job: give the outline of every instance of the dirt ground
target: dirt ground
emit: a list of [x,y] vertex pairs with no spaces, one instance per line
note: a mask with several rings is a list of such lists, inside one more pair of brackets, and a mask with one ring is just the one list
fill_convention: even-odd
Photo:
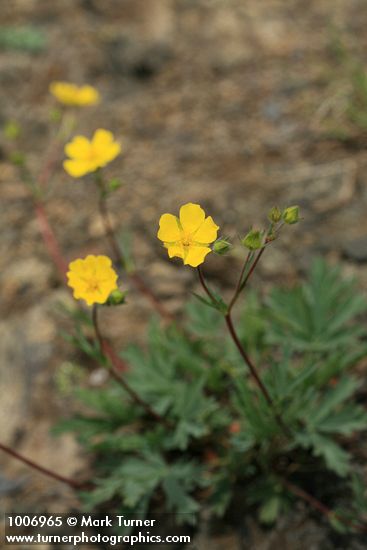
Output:
[[[157,221],[162,212],[176,212],[184,202],[199,202],[221,227],[222,234],[233,237],[262,222],[270,206],[299,203],[304,221],[290,231],[265,255],[256,281],[266,288],[275,281],[290,283],[305,272],[316,253],[342,263],[346,273],[357,275],[362,292],[367,289],[367,244],[366,129],[347,116],[354,88],[351,79],[354,63],[367,64],[367,5],[365,0],[37,0],[0,0],[0,125],[16,119],[23,128],[21,143],[33,172],[39,175],[50,154],[50,111],[55,104],[47,89],[53,79],[96,85],[104,98],[100,106],[79,111],[77,133],[90,134],[98,127],[111,129],[123,144],[123,154],[106,171],[122,179],[123,187],[109,200],[116,230],[129,230],[134,236],[134,249],[139,270],[173,313],[178,311],[197,281],[191,271],[167,260],[156,238]],[[82,475],[89,462],[71,437],[53,438],[48,429],[72,406],[56,386],[57,373],[74,357],[60,336],[55,303],[70,300],[45,251],[28,192],[6,156],[6,142],[2,138],[0,150],[0,385],[0,439],[35,460],[67,475]],[[55,174],[49,185],[48,213],[67,260],[89,252],[108,253],[97,211],[97,197],[90,181],[73,181],[63,170],[61,153]],[[69,511],[79,506],[71,491],[0,455],[0,511]],[[245,542],[232,533],[210,539],[203,531],[196,542],[200,549],[315,549],[342,548],[336,541],[326,539],[325,531],[300,508],[288,522],[267,533],[249,524]],[[106,332],[121,343],[141,338],[151,308],[132,288],[129,303],[122,313],[107,313]],[[45,37],[45,45],[35,53],[2,46],[1,28],[32,26]],[[225,288],[231,284],[237,257],[227,259],[209,258],[206,267],[208,277]],[[347,548],[367,548],[354,542]]]

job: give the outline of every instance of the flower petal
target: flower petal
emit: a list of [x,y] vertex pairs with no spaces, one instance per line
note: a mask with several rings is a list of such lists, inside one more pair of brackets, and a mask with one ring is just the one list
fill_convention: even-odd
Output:
[[89,140],[84,136],[78,135],[73,138],[73,140],[65,145],[65,151],[66,155],[72,158],[84,160],[90,156],[91,148],[91,144]]
[[100,102],[100,96],[98,91],[93,87],[89,85],[85,85],[81,87],[80,87],[78,91],[78,101],[79,105],[83,106],[84,105],[93,105]]
[[198,230],[194,233],[193,238],[196,242],[203,243],[210,243],[216,240],[219,227],[214,222],[211,216],[208,216]]
[[100,154],[100,158],[99,163],[100,166],[104,166],[109,162],[116,158],[120,153],[121,151],[121,147],[119,143],[115,142],[111,143],[107,146],[103,148]]
[[97,129],[94,133],[92,140],[93,145],[97,147],[103,147],[111,145],[111,144],[114,140],[114,136],[113,136],[112,132],[109,131],[104,129]]
[[162,215],[159,222],[159,230],[157,236],[161,241],[166,242],[171,242],[173,243],[179,241],[181,238],[181,232],[179,226],[179,222],[177,217],[171,214],[166,213]]
[[85,161],[77,160],[64,160],[63,165],[65,170],[70,176],[75,177],[80,177],[86,174],[91,171],[95,171],[95,168],[91,170],[90,167],[90,163]]
[[67,274],[68,280],[68,284],[73,290],[74,299],[84,299],[89,306],[95,303],[105,303],[111,292],[117,288],[117,274],[112,267],[112,262],[108,257],[101,255],[99,256],[89,255],[83,259],[77,259],[69,264],[69,270]]
[[194,233],[203,223],[205,219],[205,211],[197,204],[190,203],[183,205],[180,209],[180,222],[184,231],[188,233]]
[[183,259],[184,257],[183,247],[182,246],[174,245],[167,245],[166,247],[168,251],[169,258],[178,257]]
[[212,250],[208,247],[196,246],[190,246],[187,254],[184,260],[184,265],[189,265],[193,267],[196,267],[202,263],[203,263],[206,256]]

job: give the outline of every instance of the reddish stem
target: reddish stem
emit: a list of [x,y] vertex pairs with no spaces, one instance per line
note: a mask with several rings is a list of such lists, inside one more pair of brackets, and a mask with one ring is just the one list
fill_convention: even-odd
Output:
[[20,454],[11,448],[1,443],[0,444],[0,450],[1,450],[14,458],[30,467],[47,476],[68,485],[74,489],[81,489],[85,487],[90,484],[84,482],[80,482],[70,478],[68,478],[46,468],[36,463]]
[[134,402],[144,408],[148,415],[160,422],[170,428],[171,424],[163,417],[159,414],[134,391],[119,371],[124,371],[128,370],[127,364],[122,359],[118,358],[109,343],[105,340],[100,331],[98,320],[98,307],[94,304],[92,314],[92,319],[95,332],[101,351],[108,361],[108,367],[109,371],[113,377],[124,389],[130,396]]
[[239,339],[236,331],[234,327],[232,319],[230,313],[225,314],[225,320],[230,334],[240,354],[244,361],[247,365],[255,381],[266,400],[268,404],[271,408],[273,410],[274,416],[282,430],[288,437],[292,437],[292,433],[288,427],[284,422],[282,417],[279,413],[266,387],[262,381],[260,376],[257,371],[257,369],[249,356],[242,345]]
[[[235,330],[229,308],[226,314],[224,315],[228,330],[241,356],[248,367],[255,381],[270,407],[273,409],[274,416],[282,430],[288,437],[292,436],[291,432],[288,427],[284,422],[275,405],[266,387],[260,377],[254,364],[242,345]],[[199,278],[204,290],[210,299],[216,304],[217,301],[207,285],[200,266],[197,269]],[[247,283],[249,275],[245,278]]]
[[284,486],[288,490],[309,504],[313,508],[321,513],[330,520],[333,516],[335,518],[346,526],[362,532],[367,532],[367,526],[363,524],[359,523],[355,523],[343,517],[336,513],[316,498],[298,486],[292,483],[285,479],[281,479],[281,482]]
[[[100,189],[99,209],[104,226],[106,236],[108,240],[116,261],[121,267],[125,267],[126,262],[116,238],[114,230],[111,223],[104,193],[103,183],[99,179],[97,183]],[[171,323],[174,319],[173,315],[167,310],[141,277],[137,272],[128,272],[128,276],[138,291],[149,300],[153,307],[160,315],[164,319]]]
[[40,231],[46,247],[63,281],[65,281],[67,269],[68,269],[67,263],[62,254],[54,232],[49,223],[47,215],[43,204],[39,201],[35,199],[34,202],[34,208],[39,224]]
[[61,151],[61,146],[59,142],[56,142],[52,144],[49,152],[47,160],[42,168],[41,172],[39,173],[38,180],[39,185],[43,188],[48,184],[54,173],[57,166],[57,162],[59,159]]

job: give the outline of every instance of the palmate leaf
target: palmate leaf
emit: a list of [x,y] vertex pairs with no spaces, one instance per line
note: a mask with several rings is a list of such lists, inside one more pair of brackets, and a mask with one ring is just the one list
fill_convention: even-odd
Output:
[[223,318],[219,313],[211,308],[206,307],[206,305],[197,301],[190,300],[187,304],[185,309],[186,313],[186,326],[189,331],[197,336],[212,339],[217,336],[218,329],[219,331],[223,324]]
[[350,469],[350,455],[332,440],[328,438],[316,434],[311,436],[313,451],[316,456],[322,456],[329,468],[342,477],[346,476]]
[[136,457],[127,458],[115,474],[121,477],[122,485],[122,491],[125,505],[132,507],[136,506],[140,500],[147,494],[151,494],[154,489],[159,485],[166,475],[166,464],[159,455],[151,453],[140,458]]
[[328,468],[333,471],[341,477],[345,477],[350,471],[350,455],[331,439],[322,435],[315,433],[310,433],[308,434],[298,434],[296,437],[298,444],[307,449],[312,449],[312,451],[315,456],[319,456],[323,458]]
[[351,404],[351,405],[346,406],[340,411],[334,413],[320,422],[318,425],[318,431],[325,433],[331,433],[345,435],[350,435],[357,431],[367,430],[367,412],[360,406]]
[[366,332],[365,330],[350,323],[359,314],[367,310],[366,301],[358,294],[353,281],[342,279],[338,268],[329,266],[322,260],[316,260],[312,267],[309,282],[289,290],[275,289],[271,294],[268,300],[270,322],[267,333],[269,342],[278,344],[286,342],[293,348],[300,351],[324,351],[341,347],[352,346],[358,337]]
[[220,517],[223,516],[230,503],[233,493],[233,482],[231,479],[230,472],[226,470],[222,470],[216,473],[211,476],[210,485],[212,490],[211,491],[209,499],[209,503],[210,509],[213,513],[215,515]]
[[349,377],[344,377],[339,381],[335,387],[331,388],[320,397],[320,402],[310,418],[308,420],[308,425],[313,428],[315,428],[332,413],[334,413],[337,407],[349,398],[354,392],[358,386],[358,382],[355,378]]

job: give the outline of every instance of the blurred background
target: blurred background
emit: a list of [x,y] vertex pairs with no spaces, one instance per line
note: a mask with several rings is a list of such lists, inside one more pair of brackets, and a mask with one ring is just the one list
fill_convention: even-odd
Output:
[[[222,234],[232,238],[245,233],[251,225],[262,227],[269,207],[299,204],[304,221],[286,233],[264,257],[255,284],[265,289],[276,280],[291,283],[306,272],[312,257],[318,254],[342,263],[345,273],[357,275],[363,291],[367,285],[367,191],[366,187],[367,101],[366,51],[367,3],[363,0],[52,0],[0,0],[0,125],[15,120],[22,128],[20,143],[33,174],[41,174],[49,158],[53,123],[49,114],[56,105],[48,90],[51,80],[93,84],[103,96],[101,105],[79,111],[76,132],[90,136],[97,127],[110,129],[123,144],[123,154],[106,169],[109,175],[121,178],[124,186],[109,199],[115,230],[131,232],[138,269],[171,311],[177,313],[197,283],[193,271],[167,259],[156,237],[158,217],[164,212],[175,213],[184,202],[199,202],[221,228]],[[41,463],[65,474],[85,473],[88,463],[71,437],[54,438],[48,433],[52,424],[73,406],[60,389],[59,377],[76,359],[60,335],[60,321],[55,312],[56,302],[70,299],[45,251],[27,188],[19,181],[18,170],[7,159],[7,141],[2,134],[0,150],[0,393],[0,439]],[[90,253],[109,253],[97,207],[97,195],[90,180],[73,180],[62,170],[62,151],[48,187],[47,211],[67,260]],[[0,455],[0,495],[3,509],[64,511],[78,505],[71,491]],[[105,331],[121,343],[143,338],[143,330],[151,310],[149,304],[132,290],[124,313],[107,312]],[[225,290],[233,282],[236,254],[228,259],[209,258],[205,265],[209,278]],[[91,371],[91,384],[100,373]]]

